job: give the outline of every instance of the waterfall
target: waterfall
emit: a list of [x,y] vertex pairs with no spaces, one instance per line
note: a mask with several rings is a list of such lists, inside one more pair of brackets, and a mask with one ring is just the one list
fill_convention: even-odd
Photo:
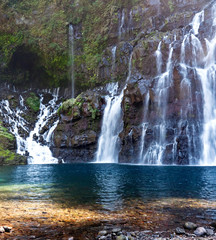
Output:
[[202,10],[202,11],[196,14],[195,15],[191,24],[192,26],[193,31],[194,35],[198,35],[199,31],[198,33],[200,25],[204,20],[204,10]]
[[[181,48],[181,70],[183,78],[181,82],[181,93],[185,100],[186,104],[182,106],[181,113],[181,117],[183,120],[196,112],[198,117],[195,123],[188,123],[186,130],[189,148],[189,164],[210,165],[216,165],[216,113],[215,115],[216,110],[215,106],[216,102],[215,91],[216,93],[216,68],[215,59],[216,35],[216,30],[214,26],[215,22],[216,14],[215,8],[216,4],[212,5],[211,23],[212,29],[208,32],[213,32],[213,36],[209,35],[208,39],[205,39],[204,45],[202,42],[202,38],[199,34],[199,31],[201,23],[205,23],[205,9],[195,15],[191,23],[192,30],[187,34],[184,37]],[[196,99],[193,92],[198,92],[199,90],[202,94],[203,106],[193,105],[193,99]],[[195,152],[200,152],[199,145],[195,140],[198,134],[200,134],[201,150],[200,154],[196,156]],[[196,82],[192,89],[191,71],[193,71]],[[190,58],[186,57],[186,53],[190,52],[191,54]],[[199,89],[199,84],[201,85],[201,89]]]
[[73,99],[75,96],[75,82],[74,65],[74,55],[75,57],[74,50],[74,29],[72,24],[70,24],[69,27],[69,54],[71,66],[70,70],[71,86],[71,95]]
[[[157,76],[156,94],[158,99],[157,102],[158,103],[157,110],[160,114],[160,122],[154,127],[154,131],[156,136],[154,141],[145,149],[144,148],[145,134],[148,128],[148,122],[146,122],[146,118],[144,117],[142,133],[141,140],[141,149],[139,158],[139,162],[145,164],[151,164],[162,165],[162,159],[166,146],[165,136],[166,134],[166,120],[167,102],[169,91],[169,89],[172,85],[172,63],[173,47],[171,43],[169,46],[169,55],[167,61],[166,68],[166,72],[162,73],[161,74],[162,64],[161,42],[160,42],[156,51],[155,54],[157,66],[158,78]],[[144,116],[146,116],[146,110],[148,109],[145,104]],[[147,95],[146,104],[148,104],[149,100],[149,95]]]
[[158,47],[155,53],[156,57],[156,61],[157,71],[158,75],[160,75],[162,70],[162,58],[161,47],[162,41],[160,41],[158,45]]
[[112,75],[111,76],[113,80],[115,77],[116,62],[116,54],[117,46],[114,46],[111,51],[112,53],[112,62],[111,73]]
[[216,47],[216,31],[215,27],[216,11],[216,4],[213,5],[211,14],[212,16],[212,21],[211,25],[212,25],[213,34],[212,38],[205,40],[207,51],[205,58],[205,64],[203,68],[198,68],[196,69],[202,85],[203,91],[204,105],[203,107],[204,111],[204,115],[203,132],[201,137],[203,144],[203,148],[202,157],[200,163],[202,165],[216,165],[216,59],[215,55]]
[[[157,75],[155,79],[154,91],[157,105],[156,109],[158,116],[157,122],[152,124],[146,116],[150,113],[147,106],[149,96],[147,93],[144,103],[142,130],[140,141],[140,149],[138,155],[138,162],[144,164],[154,164],[161,165],[165,162],[181,164],[185,158],[189,165],[195,164],[202,165],[216,165],[216,70],[216,59],[215,55],[216,49],[216,4],[213,4],[211,14],[211,23],[205,21],[205,9],[195,14],[190,24],[191,29],[183,36],[181,41],[179,63],[172,61],[176,38],[169,45],[169,53],[166,64],[166,71],[162,73],[163,59],[162,46],[165,42],[166,38],[160,41],[155,52]],[[176,122],[171,123],[168,113],[169,96],[174,86],[173,77],[174,67],[179,65],[179,71],[181,78],[179,83],[180,87],[179,98],[180,103],[179,110],[179,115]],[[209,30],[210,34],[204,40],[199,32],[201,24],[208,24],[212,26]],[[153,140],[146,142],[147,134],[149,130],[152,132]],[[173,136],[168,140],[167,135],[167,131],[173,131]],[[166,160],[167,156],[168,151],[170,160]]]
[[147,116],[148,108],[150,97],[149,92],[148,92],[145,99],[144,111],[143,118],[142,131],[141,142],[140,149],[139,158],[139,162],[142,163],[143,161],[143,154],[145,147],[144,149],[145,140],[146,132],[148,128]]
[[119,41],[121,41],[122,37],[122,35],[125,31],[124,27],[125,23],[125,10],[123,9],[121,13],[120,22],[119,26],[118,35]]
[[[8,100],[2,100],[0,103],[0,112],[3,117],[10,127],[9,129],[11,133],[15,135],[17,144],[17,153],[23,155],[28,154],[28,164],[47,164],[58,163],[58,159],[54,158],[49,147],[51,140],[52,134],[58,124],[58,120],[55,121],[50,129],[42,133],[43,128],[45,127],[56,113],[56,112],[60,104],[57,104],[59,89],[56,89],[52,94],[52,98],[47,105],[43,104],[44,94],[40,94],[40,109],[39,114],[33,130],[31,132],[28,127],[29,123],[21,116],[28,114],[26,111],[27,107],[25,106],[23,97],[20,94],[19,101],[20,99],[19,105],[15,109],[11,107]],[[26,139],[23,135],[23,133],[28,134],[29,132],[29,136]]]
[[125,87],[131,77],[132,65],[132,52],[129,59],[128,74],[125,86],[119,95],[116,95],[118,88],[118,84],[109,84],[108,87],[109,94],[106,98],[106,105],[103,117],[101,134],[98,143],[98,147],[96,155],[96,162],[100,163],[118,163],[119,144],[119,133],[123,130],[122,112],[121,105],[123,97]]

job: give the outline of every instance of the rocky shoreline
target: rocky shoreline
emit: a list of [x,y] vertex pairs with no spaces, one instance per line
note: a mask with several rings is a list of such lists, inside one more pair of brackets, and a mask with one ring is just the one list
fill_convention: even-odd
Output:
[[119,228],[114,228],[107,226],[105,226],[103,230],[99,232],[97,238],[95,239],[102,240],[140,240],[144,239],[149,240],[167,240],[171,239],[175,240],[198,239],[196,238],[203,239],[216,239],[216,235],[215,231],[216,223],[212,223],[211,225],[203,227],[199,227],[195,224],[191,222],[185,222],[182,227],[177,227],[174,232],[170,231],[152,232],[151,230],[139,231],[135,231],[129,232],[123,229]]
[[0,233],[0,239],[5,240],[19,240],[38,239],[43,240],[45,239],[58,240],[137,240],[145,239],[150,240],[167,240],[172,239],[176,240],[193,239],[205,239],[212,240],[216,239],[216,227],[214,211],[216,207],[215,202],[210,202],[201,200],[172,199],[174,200],[162,200],[155,202],[144,203],[135,201],[128,204],[122,209],[111,211],[105,211],[97,206],[69,206],[55,202],[49,201],[0,201],[0,226],[7,226],[12,227],[11,232]]
[[[95,233],[94,234],[95,229],[93,229],[91,237],[89,235],[85,237],[78,237],[80,236],[73,237],[73,236],[61,238],[56,239],[73,240],[79,239],[94,240],[152,240],[191,240],[195,239],[204,240],[212,240],[216,239],[216,221],[210,224],[203,227],[199,227],[195,224],[191,222],[185,222],[181,227],[177,227],[175,230],[163,231],[142,230],[136,231],[132,231],[130,227],[125,229],[120,225],[115,226],[113,225],[105,225],[101,231],[99,231],[96,237],[94,237]],[[13,235],[16,235],[16,231],[14,231],[12,227],[6,226],[0,226],[0,239],[12,239],[10,236],[13,231]],[[39,235],[35,235],[27,236],[14,238],[13,239],[43,239]],[[89,228],[87,233],[91,233],[91,228]],[[51,235],[49,239],[53,239]]]

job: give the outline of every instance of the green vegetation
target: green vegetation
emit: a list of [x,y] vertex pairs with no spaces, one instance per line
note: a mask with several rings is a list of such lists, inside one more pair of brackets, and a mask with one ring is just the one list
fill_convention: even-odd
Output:
[[26,158],[16,154],[14,150],[15,146],[15,137],[10,133],[8,131],[3,125],[1,121],[0,122],[0,165],[7,165],[22,164],[26,164]]
[[10,133],[8,131],[5,127],[2,126],[2,122],[0,122],[0,138],[4,138],[10,141],[14,141],[15,139],[15,137]]
[[83,114],[90,117],[94,120],[97,118],[99,111],[95,106],[94,101],[94,96],[91,96],[85,95],[82,93],[79,95],[78,95],[76,99],[69,99],[63,102],[59,109],[57,111],[59,115],[62,114],[66,116],[70,116],[72,115],[74,119],[80,118],[81,116],[81,114]]
[[[109,44],[108,34],[110,30],[110,26],[118,24],[118,10],[127,7],[133,7],[142,0],[113,0],[109,1],[95,0],[76,0],[72,2],[65,0],[24,0],[20,1],[14,0],[2,0],[0,4],[0,12],[4,12],[6,16],[0,15],[0,65],[4,66],[7,74],[14,71],[10,64],[12,57],[19,47],[23,46],[33,53],[37,54],[40,63],[34,64],[36,74],[38,71],[38,66],[40,66],[41,76],[40,80],[47,83],[49,87],[66,86],[69,80],[68,73],[70,64],[68,54],[68,24],[72,23],[75,27],[78,35],[82,30],[82,38],[76,39],[75,43],[76,57],[75,55],[76,83],[81,90],[101,84],[100,79],[98,79],[97,69],[104,50]],[[28,71],[24,74],[19,73],[18,68],[11,78],[10,74],[5,77],[16,79],[19,83],[23,81],[31,81],[36,75],[28,76]]]
[[0,32],[0,52],[2,53],[0,57],[0,61],[2,62],[9,63],[10,60],[17,46],[18,46],[22,43],[23,39],[23,36],[21,32],[9,33],[4,33]]
[[170,11],[173,12],[174,10],[174,4],[172,0],[169,0],[168,3]]
[[26,103],[29,108],[35,112],[38,112],[40,108],[40,100],[38,96],[36,96],[36,94],[32,92],[31,94],[30,92],[30,96],[26,99]]

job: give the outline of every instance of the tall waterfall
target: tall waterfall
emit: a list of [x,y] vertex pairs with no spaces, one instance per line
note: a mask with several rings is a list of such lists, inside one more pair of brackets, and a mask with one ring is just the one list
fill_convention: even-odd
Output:
[[[118,88],[118,84],[110,84],[112,85],[108,85],[108,90],[110,94],[106,97],[106,101],[107,103],[104,112],[102,127],[101,134],[98,143],[98,147],[96,155],[96,162],[114,163],[118,163],[119,143],[119,134],[122,130],[123,126],[121,105],[123,97],[125,86],[121,91],[120,95],[116,95],[117,93]],[[128,74],[125,85],[126,87],[127,82],[129,81],[131,77],[132,65],[132,52],[129,59]]]
[[58,119],[53,122],[52,127],[43,133],[43,129],[47,127],[46,126],[50,121],[54,116],[60,104],[57,104],[59,89],[56,89],[52,94],[52,98],[46,105],[43,103],[44,97],[44,93],[40,94],[40,110],[33,130],[29,134],[28,138],[24,138],[23,133],[27,134],[29,131],[29,123],[24,119],[23,115],[27,113],[27,107],[25,106],[23,97],[20,94],[20,100],[19,104],[15,109],[11,107],[8,100],[2,100],[0,103],[0,113],[4,118],[9,125],[10,126],[9,130],[15,135],[17,144],[17,153],[24,155],[28,154],[28,164],[43,164],[58,163],[58,159],[54,158],[49,147],[51,140],[52,134],[56,127],[58,123]]
[[71,67],[70,68],[71,87],[71,97],[74,98],[75,96],[75,82],[74,65],[74,29],[72,24],[70,24],[69,27],[69,54]]
[[[139,162],[146,164],[163,164],[165,154],[169,152],[170,161],[174,163],[177,161],[181,162],[184,158],[188,159],[188,164],[211,165],[216,165],[216,59],[215,55],[216,47],[216,3],[211,7],[211,22],[205,22],[205,9],[195,15],[190,25],[191,30],[182,37],[180,59],[179,63],[181,76],[180,89],[180,94],[181,104],[178,125],[178,132],[175,132],[175,137],[172,143],[167,142],[166,133],[170,127],[167,115],[168,99],[173,87],[173,80],[174,63],[172,61],[173,49],[176,39],[169,45],[169,53],[166,66],[166,71],[162,73],[162,53],[161,51],[162,41],[159,42],[158,47],[155,53],[158,77],[155,86],[155,91],[157,99],[157,111],[160,117],[159,122],[152,127],[155,137],[151,144],[146,146],[145,142],[145,138],[149,123],[146,117],[148,109],[148,93],[146,97],[144,107],[144,115],[142,129],[142,134],[140,144]],[[211,26],[209,30],[210,34],[203,41],[203,37],[199,32],[201,24]],[[201,97],[204,104],[203,107],[199,105],[199,93],[201,93]],[[192,121],[194,113],[197,119]],[[180,138],[182,139],[181,146],[179,145]],[[201,135],[199,141],[199,134]],[[202,149],[200,152],[200,146]]]
[[[215,54],[216,48],[216,4],[214,4],[212,8],[211,14],[212,36],[210,36],[208,40],[206,37],[205,42],[207,51],[204,57],[204,67],[202,68],[197,65],[196,70],[200,79],[202,86],[203,90],[204,106],[204,123],[202,136],[203,148],[203,152],[201,160],[201,165],[216,165],[216,58]],[[200,41],[197,40],[198,47],[202,46]],[[194,57],[199,57],[198,55]]]
[[[139,139],[135,136],[135,141],[139,141],[134,158],[137,158],[137,162],[143,164],[154,164],[158,165],[165,164],[213,165],[216,165],[216,58],[215,54],[216,50],[216,4],[212,1],[201,11],[195,14],[189,26],[182,29],[182,34],[173,35],[173,37],[168,36],[164,36],[159,43],[154,54],[156,65],[156,74],[151,83],[150,89],[147,90],[143,98],[143,111],[142,124],[139,125],[140,132]],[[121,103],[123,99],[124,88],[119,95],[116,95],[117,85],[111,85],[110,95],[106,97],[107,103],[104,113],[101,135],[99,139],[96,160],[98,162],[118,162],[119,145],[118,136],[122,129],[122,118]],[[125,25],[125,12],[122,11],[119,27],[119,36],[122,41]],[[133,144],[133,127],[126,132],[128,141],[128,146]],[[131,75],[131,55],[127,82]],[[112,62],[117,48],[113,47],[112,52]],[[203,33],[203,28],[208,29],[208,34]],[[152,114],[156,116],[152,118]]]
[[155,54],[156,58],[158,78],[157,79],[156,92],[158,99],[158,103],[157,110],[160,115],[160,123],[153,128],[156,133],[155,141],[151,145],[144,149],[145,140],[144,142],[145,135],[147,128],[148,123],[146,121],[146,111],[148,110],[149,94],[147,94],[145,107],[144,112],[144,119],[142,131],[141,144],[140,160],[139,161],[140,163],[149,164],[153,164],[162,165],[162,160],[163,154],[166,149],[166,143],[165,139],[166,133],[166,117],[167,107],[168,91],[172,84],[172,63],[173,47],[171,43],[169,46],[169,53],[166,66],[166,71],[163,73],[161,73],[162,69],[162,60],[161,45],[161,41],[158,46],[157,50]]

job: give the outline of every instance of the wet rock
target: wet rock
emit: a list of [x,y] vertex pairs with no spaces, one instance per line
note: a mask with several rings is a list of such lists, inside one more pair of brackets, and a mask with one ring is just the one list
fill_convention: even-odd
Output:
[[181,234],[185,234],[185,230],[183,228],[177,227],[175,231],[177,235],[178,234],[181,235]]
[[186,229],[193,230],[197,228],[197,225],[191,222],[185,222],[184,227]]
[[106,240],[108,238],[106,236],[103,236],[99,237],[99,240]]
[[215,229],[216,229],[216,222],[212,222],[210,225]]
[[109,233],[105,230],[101,231],[98,233],[98,235],[103,236],[107,235]]
[[128,236],[128,240],[135,240],[135,238],[131,236]]
[[205,235],[207,232],[205,228],[203,227],[198,227],[194,232],[195,235],[200,237]]
[[126,240],[127,239],[126,236],[122,235],[118,236],[117,235],[116,240]]
[[121,232],[121,228],[114,228],[113,230],[112,228],[112,233],[116,233],[116,234],[120,232]]
[[102,113],[104,105],[104,99],[100,95],[93,91],[88,90],[84,93],[80,94],[76,99],[72,99],[65,101],[59,111],[60,121],[57,127],[54,132],[53,141],[54,139],[53,148],[53,155],[59,159],[63,159],[65,163],[66,162],[88,162],[93,160],[97,146],[97,140],[101,130]]
[[35,134],[34,133],[33,138],[36,142],[38,140],[38,136]]
[[11,232],[12,228],[12,227],[7,226],[3,226],[3,227],[6,233],[7,232]]
[[206,235],[209,236],[213,236],[214,235],[214,231],[211,229],[206,229]]
[[31,235],[30,237],[29,235],[29,239],[36,239],[36,236],[35,235]]

